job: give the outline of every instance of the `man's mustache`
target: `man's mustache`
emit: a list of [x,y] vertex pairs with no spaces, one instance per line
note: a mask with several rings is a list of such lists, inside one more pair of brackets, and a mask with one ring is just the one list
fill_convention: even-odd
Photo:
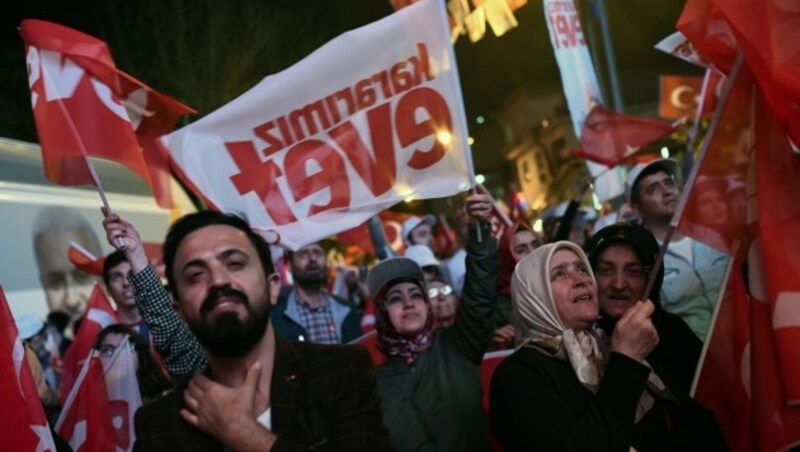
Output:
[[246,294],[229,286],[216,287],[212,287],[200,307],[200,312],[201,316],[204,316],[213,310],[219,301],[223,297],[232,299],[245,306],[249,306],[249,301]]

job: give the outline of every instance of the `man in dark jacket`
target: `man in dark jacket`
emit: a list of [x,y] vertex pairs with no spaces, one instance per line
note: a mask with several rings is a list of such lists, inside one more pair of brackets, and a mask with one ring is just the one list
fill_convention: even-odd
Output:
[[358,312],[345,302],[327,292],[328,274],[324,250],[320,243],[312,243],[293,252],[286,251],[286,258],[290,264],[294,285],[287,290],[282,291],[271,314],[272,323],[276,333],[288,340],[327,344],[347,343],[361,336],[361,331]]
[[[659,246],[652,234],[641,226],[634,224],[619,223],[603,228],[592,237],[587,245],[586,253],[596,277],[601,316],[597,323],[610,336],[618,319],[623,316],[627,309],[641,299],[659,252]],[[659,270],[650,298],[656,306],[652,320],[660,338],[659,343],[647,358],[651,365],[659,366],[675,384],[688,393],[690,389],[702,349],[702,343],[681,318],[662,309],[659,304],[659,295],[664,276],[663,265]]]
[[[287,342],[276,335],[270,324],[270,309],[276,297],[280,282],[273,269],[268,245],[240,218],[215,212],[200,212],[185,216],[172,226],[164,244],[164,258],[167,278],[175,300],[175,307],[184,322],[173,322],[177,335],[188,328],[205,351],[208,367],[174,392],[137,412],[135,450],[272,450],[389,450],[388,435],[383,425],[374,372],[367,351],[353,347]],[[138,237],[128,224],[111,214],[103,221],[110,244],[121,239],[133,273],[148,267]]]

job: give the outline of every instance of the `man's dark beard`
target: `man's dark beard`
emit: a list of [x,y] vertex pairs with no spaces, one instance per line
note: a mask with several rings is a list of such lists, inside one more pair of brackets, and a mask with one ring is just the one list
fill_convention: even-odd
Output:
[[292,264],[292,275],[295,283],[304,289],[309,290],[319,290],[325,287],[327,283],[327,269],[325,265],[316,266],[315,272],[307,272]]
[[[202,346],[206,348],[209,353],[217,357],[232,358],[242,357],[254,348],[264,335],[269,318],[270,305],[266,301],[260,311],[255,310],[244,293],[228,286],[212,288],[200,307],[200,321],[188,323],[190,328]],[[213,310],[221,297],[228,297],[243,305],[246,309],[247,315],[244,320],[239,320],[237,312],[228,312],[218,315],[212,322],[206,317]]]

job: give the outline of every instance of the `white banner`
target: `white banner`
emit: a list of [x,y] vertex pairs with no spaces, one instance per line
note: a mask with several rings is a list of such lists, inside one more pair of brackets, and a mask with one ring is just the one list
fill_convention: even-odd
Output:
[[467,142],[468,135],[458,78],[444,7],[436,0],[421,0],[379,21],[341,35],[285,71],[268,77],[238,98],[200,120],[161,139],[183,179],[218,210],[242,215],[271,242],[294,249],[356,226],[381,211],[407,198],[421,199],[450,196],[468,188],[473,170]]
[[[577,10],[572,0],[544,0],[544,13],[558,66],[561,74],[563,88],[571,116],[576,137],[580,138],[584,121],[592,107],[598,104],[603,105],[602,97]],[[610,170],[605,166],[587,161],[587,166],[593,178],[594,190],[601,202],[623,194],[624,188],[622,178],[616,170]]]

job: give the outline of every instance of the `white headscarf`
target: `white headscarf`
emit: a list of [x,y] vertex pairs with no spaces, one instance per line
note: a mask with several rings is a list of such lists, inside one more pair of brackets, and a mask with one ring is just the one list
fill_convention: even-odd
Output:
[[[603,362],[606,357],[601,348],[602,338],[599,331],[593,329],[574,331],[566,328],[556,309],[552,295],[549,273],[551,259],[554,253],[561,249],[568,249],[574,252],[589,269],[591,265],[580,247],[571,242],[562,241],[541,246],[526,256],[516,265],[511,284],[512,305],[521,329],[517,337],[518,346],[532,345],[553,355],[568,360],[580,382],[593,390],[598,387],[602,376]],[[590,272],[592,284],[595,285],[594,276]]]
[[[534,250],[518,263],[512,276],[511,287],[512,302],[517,321],[517,338],[518,347],[529,345],[569,362],[580,382],[592,392],[597,392],[608,357],[602,331],[598,328],[577,331],[567,329],[558,314],[553,300],[549,274],[551,258],[559,249],[568,249],[574,252],[590,270],[591,266],[582,249],[572,242],[561,241],[544,245]],[[638,422],[654,404],[654,394],[662,398],[671,397],[664,384],[655,372],[651,372],[637,407],[635,422]],[[590,272],[592,284],[596,286],[594,275]]]

